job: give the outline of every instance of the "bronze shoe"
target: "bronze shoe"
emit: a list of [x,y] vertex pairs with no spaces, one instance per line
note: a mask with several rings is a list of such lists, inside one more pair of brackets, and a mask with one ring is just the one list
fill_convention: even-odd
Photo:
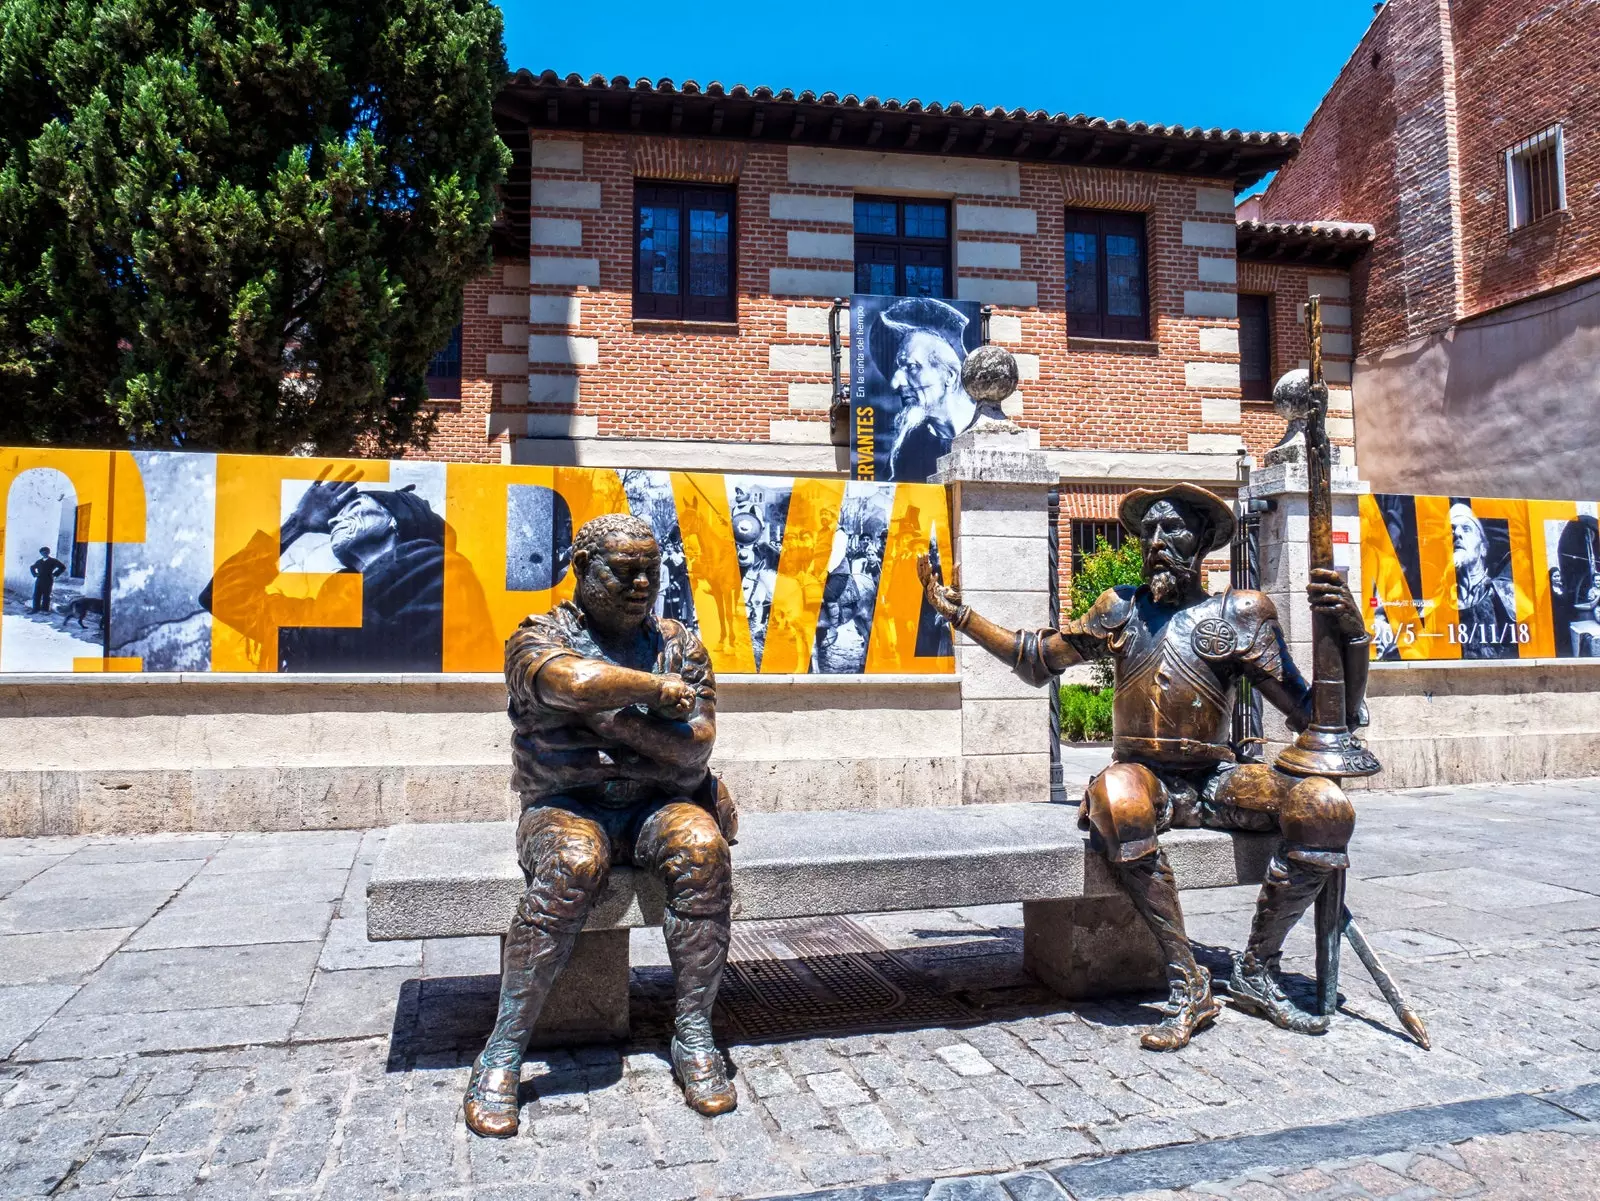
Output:
[[1143,1048],[1154,1051],[1174,1051],[1186,1046],[1194,1034],[1212,1024],[1222,1008],[1211,993],[1209,972],[1204,968],[1196,967],[1197,977],[1191,981],[1179,981],[1167,1005],[1170,1015],[1159,1024],[1145,1031],[1140,1040]]
[[1235,1008],[1265,1018],[1281,1028],[1293,1032],[1309,1034],[1324,1034],[1330,1027],[1330,1016],[1313,1014],[1302,1009],[1287,997],[1272,970],[1263,964],[1253,962],[1247,966],[1244,956],[1236,955],[1229,985],[1230,1001]]
[[475,1062],[463,1102],[465,1121],[468,1128],[482,1137],[507,1138],[517,1135],[519,1127],[519,1096],[520,1070],[501,1068],[484,1069],[480,1063]]
[[670,1051],[674,1077],[682,1089],[688,1105],[701,1114],[713,1116],[731,1111],[737,1106],[737,1092],[727,1077],[722,1055],[714,1048],[708,1052],[688,1050],[675,1036],[671,1042]]

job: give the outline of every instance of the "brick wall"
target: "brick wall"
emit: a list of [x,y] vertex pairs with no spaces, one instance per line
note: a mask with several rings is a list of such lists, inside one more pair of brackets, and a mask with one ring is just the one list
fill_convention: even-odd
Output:
[[[436,445],[453,457],[496,458],[493,437],[598,437],[827,443],[828,382],[826,314],[829,297],[851,291],[851,197],[856,191],[902,190],[950,200],[957,295],[995,304],[991,338],[1018,353],[1024,379],[1008,409],[1039,432],[1045,448],[1232,453],[1246,432],[1238,391],[1231,192],[1212,180],[1105,169],[920,157],[908,182],[902,157],[823,149],[596,134],[533,139],[530,282],[513,281],[516,265],[505,263],[467,298],[463,403],[444,412]],[[738,321],[723,327],[632,319],[632,182],[645,178],[737,182]],[[1105,207],[1147,214],[1152,339],[1130,345],[1071,339],[1064,311],[1063,220],[1068,206]],[[513,369],[517,341],[530,335],[523,389]],[[519,295],[532,307],[523,328],[506,309]]]
[[[1352,274],[1361,355],[1444,328],[1464,318],[1600,272],[1600,39],[1594,0],[1392,0],[1382,8],[1303,133],[1300,154],[1280,171],[1260,201],[1261,217],[1268,221],[1337,220],[1368,222],[1377,227],[1376,243]],[[1507,231],[1504,149],[1560,120],[1567,137],[1568,211],[1512,234]]]
[[[1540,3],[1470,0],[1452,5],[1457,70],[1465,295],[1465,315],[1471,316],[1542,291],[1600,274],[1600,10],[1592,0],[1544,0]],[[1508,230],[1503,153],[1509,146],[1558,122],[1564,126],[1568,209],[1513,233]]]
[[410,457],[473,462],[502,462],[507,441],[505,426],[494,421],[495,416],[525,403],[527,385],[528,305],[527,264],[521,260],[497,260],[492,271],[467,285],[463,298],[461,400],[437,402],[438,421],[428,448],[412,452]]
[[1269,221],[1339,220],[1372,223],[1378,232],[1375,244],[1354,273],[1354,301],[1363,354],[1446,326],[1458,317],[1459,214],[1452,173],[1455,114],[1447,0],[1392,0],[1378,14],[1303,132],[1299,155],[1279,172],[1261,200],[1262,218]]

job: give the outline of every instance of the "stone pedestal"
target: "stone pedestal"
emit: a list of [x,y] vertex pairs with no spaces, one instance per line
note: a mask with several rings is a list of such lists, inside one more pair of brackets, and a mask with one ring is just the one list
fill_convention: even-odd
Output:
[[[1009,422],[989,422],[957,436],[933,480],[951,487],[957,579],[967,604],[1006,628],[1039,629],[1049,624],[1050,595],[1056,584],[1049,571],[1048,494],[1058,481],[1045,456],[1030,446],[1027,431]],[[1004,664],[958,633],[955,652],[962,679],[962,803],[1044,801],[1049,799],[1050,709],[1046,691],[1023,683]]]
[[1049,989],[1068,1000],[1085,1000],[1126,993],[1159,990],[1166,988],[1165,966],[1158,945],[1127,897],[1120,894],[1024,903],[1024,968]]
[[580,934],[568,963],[558,976],[533,1032],[532,1047],[568,1046],[581,1044],[626,1041],[630,1032],[629,1005],[629,929],[593,930]]
[[[1263,466],[1253,471],[1240,498],[1272,500],[1274,507],[1261,515],[1259,529],[1260,565],[1259,587],[1276,606],[1291,656],[1309,681],[1312,668],[1312,632],[1310,607],[1306,591],[1309,581],[1309,484],[1303,437],[1265,453]],[[1341,462],[1342,447],[1332,447],[1331,475],[1335,566],[1347,572],[1351,593],[1362,603],[1359,499],[1371,486],[1358,478],[1356,467]],[[1268,759],[1294,739],[1280,713],[1266,705],[1263,717]]]

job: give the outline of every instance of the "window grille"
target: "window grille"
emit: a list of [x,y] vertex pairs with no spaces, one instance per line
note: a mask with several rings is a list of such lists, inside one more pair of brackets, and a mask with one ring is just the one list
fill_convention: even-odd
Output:
[[1564,143],[1562,126],[1557,124],[1527,138],[1505,151],[1509,230],[1515,231],[1565,208]]
[[1105,521],[1074,519],[1070,525],[1071,549],[1071,570],[1074,575],[1081,571],[1085,556],[1097,550],[1101,541],[1108,543],[1113,549],[1120,549],[1127,537],[1126,532],[1118,521]]

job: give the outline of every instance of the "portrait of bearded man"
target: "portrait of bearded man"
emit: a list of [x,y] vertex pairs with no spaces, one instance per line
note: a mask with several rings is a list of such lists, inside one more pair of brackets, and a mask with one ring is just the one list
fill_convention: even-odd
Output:
[[1514,583],[1507,563],[1501,572],[1491,571],[1489,539],[1483,523],[1467,501],[1455,500],[1449,508],[1458,625],[1464,633],[1461,655],[1465,659],[1515,658],[1519,655],[1518,643],[1512,632],[1516,622],[1517,608]]
[[966,392],[961,381],[968,318],[955,307],[931,297],[907,297],[888,307],[879,317],[872,334],[872,349],[878,369],[901,404],[894,418],[887,479],[903,482],[925,482],[934,472],[938,458],[948,453],[954,436],[970,427],[978,416],[978,406]]

